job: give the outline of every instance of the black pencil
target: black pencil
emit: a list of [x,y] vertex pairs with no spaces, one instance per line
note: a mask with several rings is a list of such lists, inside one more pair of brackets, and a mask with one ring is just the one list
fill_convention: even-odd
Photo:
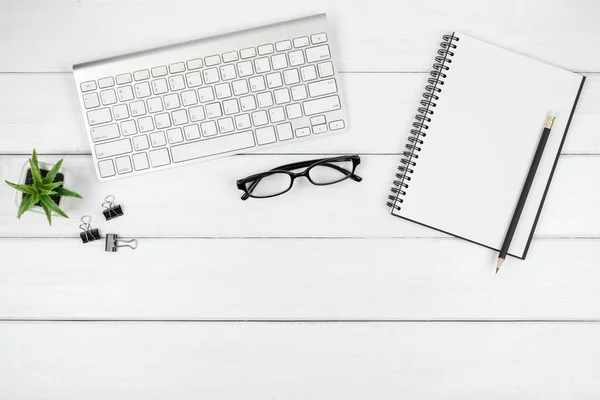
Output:
[[512,218],[506,235],[498,257],[496,272],[497,273],[502,265],[506,257],[526,201],[542,156],[553,124],[555,119],[554,115],[548,115],[538,146],[520,196]]

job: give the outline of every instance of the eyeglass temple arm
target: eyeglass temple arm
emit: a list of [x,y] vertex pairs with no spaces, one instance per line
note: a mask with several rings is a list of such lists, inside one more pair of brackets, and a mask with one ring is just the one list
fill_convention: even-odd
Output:
[[[319,162],[319,161],[310,160],[306,161],[289,164],[278,167],[269,171],[282,170],[292,170],[309,166]],[[349,175],[349,177],[357,182],[361,182],[362,178],[344,168],[337,165],[326,162],[319,165],[327,165],[327,166]],[[251,193],[261,180],[263,178],[257,178],[246,191]],[[240,199],[246,200],[250,197],[248,193],[245,192]]]

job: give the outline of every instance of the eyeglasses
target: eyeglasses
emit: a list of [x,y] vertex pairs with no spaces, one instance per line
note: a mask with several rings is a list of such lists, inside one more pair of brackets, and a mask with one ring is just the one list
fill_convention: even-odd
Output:
[[[296,178],[302,177],[306,177],[313,185],[322,186],[334,184],[350,178],[357,182],[362,181],[362,178],[354,174],[356,168],[360,163],[360,157],[356,154],[336,157],[304,161],[280,166],[267,172],[252,175],[237,181],[237,187],[245,193],[240,199],[246,200],[250,197],[257,198],[267,198],[277,196],[285,193],[291,189]],[[304,171],[296,173],[290,171],[306,167]]]

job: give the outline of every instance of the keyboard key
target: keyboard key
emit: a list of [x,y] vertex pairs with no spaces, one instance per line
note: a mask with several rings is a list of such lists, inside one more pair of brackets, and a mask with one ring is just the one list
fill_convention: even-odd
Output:
[[137,153],[132,156],[134,166],[136,171],[148,169],[149,167],[149,163],[148,158],[146,153]]
[[288,52],[289,62],[290,66],[294,67],[297,66],[304,64],[305,61],[303,52],[300,50],[296,51],[293,51],[289,53]]
[[238,73],[239,77],[244,77],[252,75],[254,73],[253,68],[252,62],[250,61],[245,61],[237,64]]
[[116,81],[118,85],[130,83],[132,82],[132,75],[129,73],[124,73],[126,74],[121,74],[116,76]]
[[162,101],[160,97],[154,97],[156,98],[151,98],[146,101],[147,103],[148,112],[153,113],[160,112],[164,110]]
[[132,172],[133,170],[130,157],[128,156],[122,156],[124,157],[119,157],[115,159],[116,167],[118,173],[120,174],[124,174]]
[[120,104],[112,107],[114,118],[116,120],[120,120],[124,119],[129,118],[129,114],[128,110],[127,105],[123,104]]
[[167,110],[171,110],[180,107],[180,103],[178,94],[176,93],[172,93],[163,97],[164,101],[165,107]]
[[106,77],[98,80],[98,85],[101,89],[110,87],[114,86],[114,79],[111,77]]
[[239,108],[237,99],[228,99],[230,100],[225,100],[223,103],[223,110],[225,115],[230,115],[239,113]]
[[154,126],[153,119],[150,115],[146,117],[142,117],[137,120],[139,132],[142,133],[148,132],[154,130]]
[[157,129],[163,129],[171,127],[171,120],[169,114],[170,113],[161,113],[163,114],[158,114],[154,116],[155,121],[155,125]]
[[288,67],[287,60],[287,58],[285,54],[277,54],[271,57],[272,66],[273,65],[273,70],[279,70],[284,69]]
[[297,101],[302,100],[308,98],[308,95],[307,90],[305,85],[296,85],[298,86],[294,86],[291,88],[292,92],[292,97],[294,101]]
[[303,103],[304,111],[305,115],[309,116],[330,111],[339,110],[341,106],[339,96],[335,95],[314,100],[307,101]]
[[205,108],[207,117],[210,118],[214,118],[221,117],[222,115],[221,104],[217,102],[213,103],[207,104]]
[[225,118],[218,120],[219,131],[223,134],[233,132],[234,130],[234,126],[233,119],[230,117],[226,118]]
[[303,82],[304,81],[308,81],[317,79],[315,67],[312,65],[307,65],[309,66],[302,67],[300,70]]
[[167,67],[165,66],[160,66],[158,67],[152,68],[151,72],[153,77],[159,77],[164,76],[168,74]]
[[276,104],[284,104],[289,102],[290,100],[290,96],[289,91],[287,88],[283,88],[274,91],[275,101]]
[[98,167],[100,174],[100,176],[104,178],[116,175],[116,171],[115,170],[113,161],[109,159],[110,160],[105,160],[98,162]]
[[266,75],[267,85],[269,89],[276,88],[282,86],[283,84],[282,78],[280,72],[270,74]]
[[148,148],[150,147],[148,137],[147,135],[139,135],[132,138],[133,142],[134,148],[136,151],[149,149]]
[[205,119],[204,107],[200,106],[196,106],[198,107],[193,107],[188,110],[190,119],[192,122],[197,121],[201,121]]
[[200,72],[196,71],[191,73],[186,74],[187,85],[189,88],[193,88],[201,85],[202,81]]
[[252,113],[252,118],[254,126],[260,126],[268,124],[268,119],[266,111],[262,110],[257,111]]
[[262,73],[269,72],[271,69],[270,65],[269,58],[265,57],[263,58],[259,58],[254,61],[255,69],[257,73]]
[[304,137],[310,135],[310,128],[308,127],[303,127],[295,130],[296,136],[299,137]]
[[100,104],[99,98],[97,93],[93,92],[92,93],[88,93],[83,95],[83,99],[85,109],[95,108],[99,106]]
[[250,111],[256,109],[256,104],[255,99],[253,95],[251,95],[240,98],[240,104],[242,111]]
[[185,127],[184,126],[184,131],[186,139],[187,140],[192,140],[197,139],[201,137],[200,130],[197,124],[192,124],[194,125],[189,125]]
[[185,66],[183,62],[177,62],[179,63],[170,64],[169,66],[169,70],[171,74],[179,73],[185,71]]
[[203,123],[202,122],[201,127],[202,133],[204,137],[209,137],[217,135],[217,127],[214,121],[208,121]]
[[243,59],[251,58],[256,56],[256,49],[254,48],[245,48],[247,49],[242,49],[240,52],[240,57]]
[[218,55],[213,55],[211,56],[205,57],[204,60],[205,65],[208,67],[220,64],[221,63],[220,56]]
[[222,59],[224,63],[227,63],[239,60],[237,51],[233,51],[231,52],[225,53],[222,55]]
[[274,52],[274,46],[271,44],[264,44],[266,45],[259,46],[258,49],[258,54],[261,55],[265,55],[270,54]]
[[312,127],[313,131],[313,133],[317,134],[326,132],[327,130],[327,126],[326,124],[322,124],[320,125],[316,125]]
[[121,122],[121,131],[123,135],[123,136],[127,136],[132,135],[137,133],[137,128],[134,120],[129,120]]
[[110,142],[94,145],[95,153],[97,158],[105,158],[128,153],[132,152],[131,141],[127,138],[122,139]]
[[150,78],[150,74],[148,70],[146,69],[147,70],[142,70],[134,72],[134,78],[136,81],[140,81],[145,80]]
[[311,36],[311,40],[313,44],[317,44],[326,42],[327,41],[327,37],[326,33],[318,33],[320,34],[315,34]]
[[202,103],[214,100],[215,99],[213,89],[212,87],[204,87],[197,90],[199,100]]
[[157,95],[163,94],[168,92],[169,90],[168,88],[166,79],[162,78],[157,80],[152,81],[152,89],[154,94]]
[[276,137],[274,128],[271,126],[267,126],[269,127],[255,129],[257,142],[259,145],[263,145],[273,143],[277,142],[276,141]]
[[117,94],[119,101],[123,102],[125,101],[129,101],[134,99],[134,95],[133,90],[131,86],[125,86],[121,87],[117,87]]
[[86,112],[87,116],[89,125],[97,125],[112,121],[112,116],[109,108],[104,108]]
[[185,107],[197,104],[198,102],[197,96],[195,90],[189,90],[181,93],[181,101],[183,105]]
[[138,101],[130,103],[130,109],[131,115],[135,117],[137,116],[141,116],[146,114],[146,109],[144,101]]
[[173,124],[174,126],[178,126],[189,123],[187,115],[185,108],[180,110],[174,111],[170,114],[172,114]]
[[308,62],[324,61],[331,58],[329,46],[327,45],[318,46],[306,49],[306,58]]
[[231,97],[231,88],[229,84],[230,83],[224,83],[215,86],[215,90],[217,98],[218,99],[222,99],[226,98]]
[[153,167],[158,167],[170,164],[170,159],[168,150],[165,148],[160,149],[154,150],[149,152],[151,163]]
[[171,152],[175,163],[206,157],[227,152],[239,151],[245,149],[250,148],[255,146],[254,137],[252,131],[245,131],[239,133],[227,135],[211,139],[176,145],[171,148]]
[[170,144],[174,144],[179,143],[184,141],[182,132],[180,128],[173,128],[175,129],[170,129],[166,131],[167,136]]
[[100,96],[102,100],[102,104],[104,105],[108,105],[113,104],[117,102],[117,99],[116,94],[114,89],[110,89],[100,92]]
[[232,86],[234,95],[238,96],[249,93],[248,84],[246,80],[237,80],[232,83]]
[[239,114],[241,115],[237,115],[234,117],[237,129],[240,130],[246,129],[251,127],[250,116],[247,114]]
[[276,50],[280,52],[283,51],[289,50],[292,48],[292,44],[290,40],[284,40],[286,41],[281,41],[276,43]]
[[319,115],[321,116],[315,116],[310,118],[311,124],[312,125],[314,126],[315,125],[325,124],[326,123],[326,119],[324,115]]
[[207,69],[203,70],[203,77],[204,81],[206,84],[210,84],[218,82],[220,78],[219,77],[218,69],[216,68],[209,68],[211,69]]
[[249,81],[251,90],[254,92],[265,90],[265,82],[263,76],[255,76],[249,79]]
[[158,147],[165,146],[167,142],[166,143],[166,138],[164,133],[163,131],[160,131],[150,134],[150,141],[152,145],[152,147]]
[[306,36],[302,37],[296,38],[293,40],[294,47],[298,48],[307,46],[310,44],[309,40],[310,39]]
[[334,75],[334,71],[332,62],[328,61],[330,62],[319,63],[317,66],[318,71],[321,78],[332,76]]
[[286,108],[286,112],[288,116],[288,119],[294,119],[302,117],[302,112],[300,104],[296,103],[285,106],[287,107]]
[[283,73],[285,74],[283,74],[286,85],[290,85],[295,84],[300,82],[300,79],[299,74],[297,69],[291,69],[293,70],[288,70]]
[[87,82],[82,82],[80,85],[81,91],[84,92],[95,90],[97,89],[96,82],[94,81],[85,81]]
[[345,123],[344,120],[337,120],[329,123],[329,129],[333,131],[336,130],[342,129],[345,127]]
[[272,123],[280,122],[284,120],[285,120],[285,115],[284,108],[282,107],[276,107],[269,110],[269,116]]
[[171,91],[175,91],[185,89],[185,84],[184,79],[182,75],[177,75],[169,77],[169,86],[171,90]]
[[277,130],[277,135],[280,141],[288,140],[293,138],[292,125],[288,122],[289,123],[280,124],[276,126]]
[[188,70],[193,70],[201,68],[203,65],[202,59],[198,58],[199,59],[195,59],[187,61],[187,66]]
[[231,80],[237,78],[235,66],[233,65],[225,65],[220,67],[221,79],[225,81]]
[[94,142],[98,142],[112,139],[116,138],[120,136],[119,129],[117,124],[112,124],[96,127],[92,127],[90,130],[91,135]]
[[337,85],[335,79],[331,78],[333,79],[329,79],[322,81],[316,82],[308,84],[308,89],[311,97],[316,97],[328,94],[337,93]]
[[142,82],[134,85],[134,90],[137,98],[144,98],[150,96],[151,94],[150,86],[148,82]]
[[273,98],[271,94],[271,92],[265,92],[261,93],[256,96],[258,105],[261,108],[269,107],[273,105]]

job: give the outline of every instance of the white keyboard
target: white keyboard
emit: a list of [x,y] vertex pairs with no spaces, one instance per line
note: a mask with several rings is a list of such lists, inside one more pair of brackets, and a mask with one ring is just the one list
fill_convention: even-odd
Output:
[[215,37],[74,66],[74,72],[97,175],[102,181],[121,178],[242,152],[248,152],[273,146],[346,131],[347,123],[326,15],[315,16]]

